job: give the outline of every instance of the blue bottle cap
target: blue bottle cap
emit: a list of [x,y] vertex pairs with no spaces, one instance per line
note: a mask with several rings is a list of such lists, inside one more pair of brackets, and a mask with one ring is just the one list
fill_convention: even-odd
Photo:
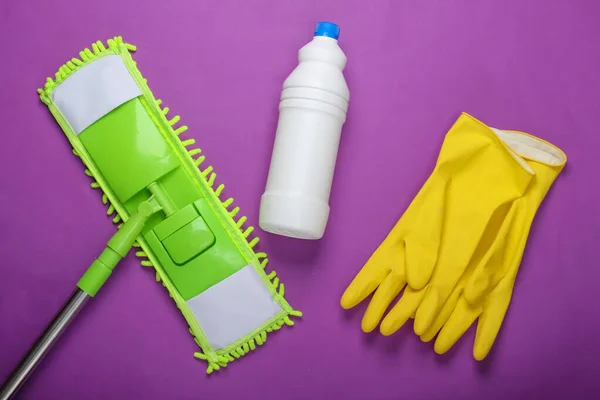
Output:
[[314,33],[315,36],[323,36],[330,37],[337,40],[339,36],[340,30],[339,26],[333,23],[329,22],[317,22]]

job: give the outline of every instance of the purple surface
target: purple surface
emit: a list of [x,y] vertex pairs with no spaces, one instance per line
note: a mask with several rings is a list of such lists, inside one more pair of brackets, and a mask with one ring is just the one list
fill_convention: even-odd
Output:
[[[266,345],[217,374],[205,376],[203,363],[191,357],[196,348],[182,317],[154,276],[130,255],[58,343],[20,393],[24,399],[154,399],[333,399],[426,399],[599,398],[600,321],[597,285],[600,275],[597,253],[600,219],[598,179],[600,64],[600,4],[595,1],[447,1],[425,2],[373,1],[274,1],[100,2],[0,1],[1,72],[0,109],[3,142],[0,148],[0,260],[0,381],[4,379],[73,290],[78,279],[115,229],[58,127],[35,92],[60,65],[95,40],[121,35],[139,48],[135,57],[155,93],[182,117],[239,206],[256,225],[274,136],[281,83],[296,64],[296,51],[309,40],[316,20],[333,20],[341,25],[341,44],[349,59],[346,74],[352,96],[331,199],[332,212],[326,235],[319,243],[289,240],[260,232],[261,246],[286,285],[287,299],[306,314],[294,327],[271,334]],[[431,344],[422,344],[408,328],[389,338],[361,333],[360,321],[364,307],[344,313],[338,304],[341,292],[401,214],[431,170],[445,132],[463,110],[493,126],[528,131],[561,146],[570,161],[544,203],[533,228],[509,312],[493,354],[480,365],[471,358],[472,329],[447,356],[435,356]]]

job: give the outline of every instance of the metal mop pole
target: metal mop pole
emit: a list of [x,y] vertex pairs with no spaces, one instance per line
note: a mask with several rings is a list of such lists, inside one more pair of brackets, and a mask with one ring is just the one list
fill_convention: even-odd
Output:
[[87,293],[80,289],[77,289],[50,323],[12,373],[8,379],[0,389],[0,400],[8,400],[12,398],[31,374],[40,361],[74,318],[90,297]]
[[112,237],[109,241],[106,248],[87,270],[78,283],[78,288],[73,294],[26,355],[0,390],[0,400],[9,400],[22,385],[32,372],[34,368],[73,319],[89,298],[94,296],[106,281],[119,261],[128,253],[136,239],[140,234],[148,218],[156,212],[163,210],[160,204],[153,196],[139,204],[137,213],[130,217]]

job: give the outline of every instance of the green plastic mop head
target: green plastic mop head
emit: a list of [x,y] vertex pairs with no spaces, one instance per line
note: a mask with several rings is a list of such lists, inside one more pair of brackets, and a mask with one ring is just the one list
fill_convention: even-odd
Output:
[[[274,272],[266,273],[267,254],[253,251],[259,238],[249,239],[254,227],[244,227],[246,217],[238,218],[239,208],[232,206],[233,199],[220,200],[225,185],[215,185],[216,176],[212,167],[203,167],[205,159],[199,148],[193,148],[194,139],[181,141],[178,136],[188,128],[178,125],[180,117],[167,118],[169,109],[156,100],[129,53],[136,48],[116,36],[105,45],[99,41],[60,67],[54,79],[49,78],[39,93],[71,143],[74,152],[85,164],[85,173],[94,179],[90,187],[103,190],[102,202],[108,205],[107,213],[116,224],[126,221],[149,199],[158,202],[162,211],[151,215],[137,239],[137,255],[143,260],[140,264],[154,268],[157,280],[163,283],[189,325],[190,331],[201,350],[193,355],[208,362],[207,374],[220,369],[265,342],[267,333],[294,324],[290,317],[303,315],[284,300],[284,286]],[[98,276],[93,271],[83,276],[78,285],[89,293],[95,293],[105,276]]]

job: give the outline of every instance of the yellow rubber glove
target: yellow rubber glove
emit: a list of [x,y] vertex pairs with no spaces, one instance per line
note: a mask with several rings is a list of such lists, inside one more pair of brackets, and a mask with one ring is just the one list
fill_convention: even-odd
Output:
[[497,132],[514,151],[522,157],[535,172],[535,177],[524,196],[514,202],[503,220],[498,220],[488,228],[472,262],[451,295],[433,324],[420,338],[424,341],[430,341],[439,332],[435,345],[435,353],[442,354],[449,350],[470,326],[478,319],[473,355],[476,360],[484,360],[492,347],[508,309],[514,285],[531,225],[539,207],[553,183],[566,164],[566,156],[561,150],[550,144],[532,136],[517,132]]
[[[402,327],[408,318],[414,316],[414,332],[420,336],[424,335],[438,317],[444,305],[448,300],[466,269],[478,256],[477,252],[462,253],[463,249],[458,248],[452,240],[455,234],[453,230],[443,231],[438,260],[433,276],[424,288],[418,289],[407,287],[399,301],[383,320],[380,329],[381,333],[387,336],[392,334]],[[533,153],[526,145],[517,141],[514,136],[502,131],[492,129],[482,124],[487,134],[496,138],[502,145],[497,150],[504,153],[512,159],[512,165],[508,168],[504,169],[505,179],[525,173],[530,177],[529,182],[534,182],[535,172],[531,166],[521,157],[517,155],[518,151]],[[495,230],[499,226],[511,209],[513,202],[526,193],[525,189],[521,194],[505,201],[496,208],[490,218],[485,219],[486,224],[477,236],[478,242],[486,236],[484,231]],[[466,225],[478,224],[477,218],[464,223]],[[472,191],[470,195],[480,200],[481,195]],[[535,143],[539,145],[544,142],[537,140],[527,144]],[[502,182],[493,181],[495,185],[503,186]],[[524,137],[533,138],[525,135],[518,135],[519,139]],[[544,157],[550,160],[550,155],[545,153]]]
[[[485,125],[464,112],[447,133],[434,170],[408,208],[353,280],[342,295],[341,306],[346,309],[354,307],[375,291],[363,317],[362,328],[365,332],[370,332],[376,327],[390,304],[406,286],[403,296],[381,325],[382,332],[393,333],[417,310],[422,301],[425,306],[424,310],[436,310],[441,307],[466,268],[489,221],[497,211],[521,196],[525,191],[533,176],[533,171],[509,150],[505,143]],[[436,314],[424,315],[417,311],[416,320],[427,322],[426,327],[431,324]],[[429,283],[433,273],[439,283],[432,287]]]

